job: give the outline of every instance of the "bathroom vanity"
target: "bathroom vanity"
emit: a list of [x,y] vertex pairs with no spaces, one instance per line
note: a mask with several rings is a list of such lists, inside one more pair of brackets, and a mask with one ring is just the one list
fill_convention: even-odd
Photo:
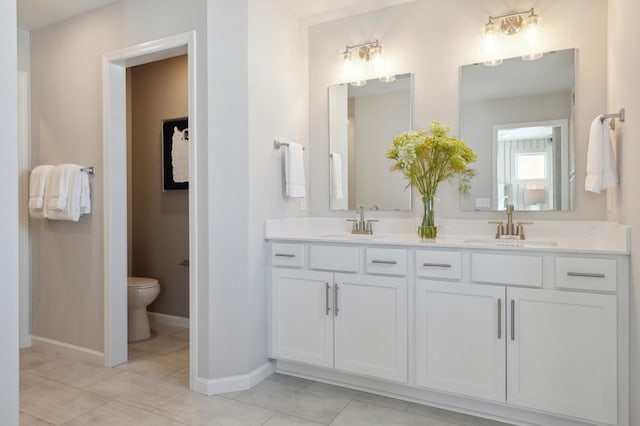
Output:
[[538,222],[530,227],[528,240],[494,240],[491,226],[479,221],[450,221],[440,228],[442,237],[435,241],[422,241],[407,230],[413,227],[399,220],[387,225],[389,231],[367,236],[350,235],[339,219],[310,219],[267,221],[266,230],[270,256],[269,353],[281,373],[295,375],[518,424],[555,425],[628,425],[628,340],[629,230],[625,226],[599,222]]

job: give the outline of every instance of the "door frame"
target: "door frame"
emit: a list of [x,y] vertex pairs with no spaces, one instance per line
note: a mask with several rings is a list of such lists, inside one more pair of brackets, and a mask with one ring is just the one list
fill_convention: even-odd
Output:
[[111,367],[124,363],[128,358],[127,335],[127,252],[127,149],[126,68],[170,58],[184,54],[188,54],[188,112],[190,128],[196,129],[190,136],[189,166],[190,170],[189,195],[189,256],[190,370],[190,389],[194,388],[197,367],[197,332],[198,232],[198,207],[197,154],[199,142],[197,127],[199,119],[196,100],[198,82],[196,76],[196,34],[194,30],[104,54],[102,59],[103,73],[103,156],[104,224],[104,365]]

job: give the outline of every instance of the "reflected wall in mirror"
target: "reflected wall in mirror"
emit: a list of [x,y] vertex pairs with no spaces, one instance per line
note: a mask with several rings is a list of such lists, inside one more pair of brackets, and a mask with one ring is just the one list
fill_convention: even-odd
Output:
[[513,203],[517,210],[543,211],[552,210],[573,210],[575,195],[575,157],[573,137],[574,88],[575,74],[575,48],[545,53],[541,59],[534,61],[523,61],[520,57],[508,59],[498,66],[488,67],[481,64],[462,66],[460,74],[460,135],[479,156],[475,165],[476,175],[472,182],[470,194],[460,198],[461,210],[504,210],[507,203]]
[[364,86],[355,87],[347,83],[329,86],[329,146],[330,210],[355,210],[359,205],[369,210],[411,210],[411,188],[406,188],[407,182],[401,174],[390,172],[391,163],[386,157],[386,152],[390,147],[395,136],[411,129],[412,121],[413,76],[409,74],[397,75],[393,82],[383,82],[377,79],[368,80]]

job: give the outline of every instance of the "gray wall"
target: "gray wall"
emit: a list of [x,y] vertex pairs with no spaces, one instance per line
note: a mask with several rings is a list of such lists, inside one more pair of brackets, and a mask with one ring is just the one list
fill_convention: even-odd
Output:
[[0,124],[3,130],[3,141],[0,145],[0,158],[13,160],[7,160],[0,169],[0,197],[3,201],[4,208],[0,209],[0,290],[0,334],[2,341],[0,348],[0,411],[3,425],[18,426],[18,329],[19,325],[18,316],[18,261],[18,231],[19,227],[18,210],[18,163],[14,160],[18,158],[17,109],[17,55],[16,4],[12,1],[0,3],[0,37],[3,55],[3,59],[0,64]]
[[153,277],[160,281],[161,291],[155,302],[149,307],[150,311],[181,317],[189,317],[189,295],[188,268],[177,265],[189,257],[189,239],[188,190],[174,190],[162,191],[162,121],[166,119],[186,117],[188,113],[188,72],[187,55],[130,68],[128,75],[130,79],[132,136],[131,145],[131,169],[129,175],[132,221],[129,231],[131,235],[131,276]]
[[637,24],[637,17],[640,12],[640,3],[636,0],[608,0],[609,32],[608,80],[609,86],[608,112],[616,112],[622,107],[626,108],[627,118],[624,123],[617,123],[617,134],[616,141],[621,187],[617,190],[611,191],[611,202],[613,209],[608,219],[631,225],[633,234],[632,241],[631,271],[630,320],[630,425],[640,424],[640,331],[640,238],[638,234],[640,230],[640,200],[638,182],[640,182],[640,168],[637,163],[640,158],[640,96],[640,82],[637,78],[640,74],[640,59],[637,42],[640,38],[640,28]]

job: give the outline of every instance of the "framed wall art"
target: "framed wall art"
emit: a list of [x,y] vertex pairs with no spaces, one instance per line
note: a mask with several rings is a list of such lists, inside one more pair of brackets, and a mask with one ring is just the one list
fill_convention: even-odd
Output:
[[188,189],[189,175],[189,140],[188,117],[163,120],[162,131],[162,160],[163,190],[169,190]]

